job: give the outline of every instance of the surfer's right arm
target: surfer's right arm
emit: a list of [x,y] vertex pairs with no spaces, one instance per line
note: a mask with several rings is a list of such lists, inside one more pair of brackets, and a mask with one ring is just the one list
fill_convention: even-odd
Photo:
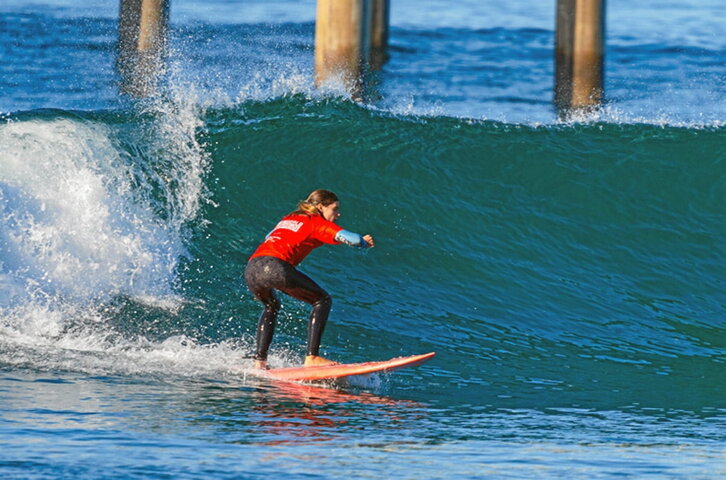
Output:
[[374,242],[371,235],[365,235],[365,236],[352,232],[343,229],[337,232],[335,238],[337,242],[346,244],[352,246],[363,248],[370,248],[374,246]]

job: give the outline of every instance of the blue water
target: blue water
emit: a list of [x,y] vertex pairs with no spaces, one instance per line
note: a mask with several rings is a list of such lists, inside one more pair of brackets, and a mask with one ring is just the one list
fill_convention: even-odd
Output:
[[[579,478],[716,479],[726,476],[726,295],[726,180],[725,15],[719,1],[607,2],[606,105],[593,115],[562,123],[552,107],[554,2],[431,2],[393,1],[390,60],[379,74],[369,104],[357,104],[342,87],[313,88],[314,1],[172,1],[167,67],[155,96],[138,101],[120,94],[115,65],[117,1],[5,1],[0,7],[0,475],[4,478]],[[330,291],[335,303],[321,349],[326,357],[351,362],[436,351],[436,358],[419,367],[336,386],[275,383],[251,376],[256,321],[260,309],[241,281],[247,257],[273,225],[313,188],[332,188],[341,198],[341,226],[375,236],[377,247],[364,253],[342,246],[318,249],[300,267]],[[307,305],[286,298],[269,360],[272,366],[298,365],[304,356]]]

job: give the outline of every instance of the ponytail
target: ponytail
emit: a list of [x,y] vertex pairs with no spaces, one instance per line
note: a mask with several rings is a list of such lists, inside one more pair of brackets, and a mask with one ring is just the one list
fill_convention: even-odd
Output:
[[336,194],[328,190],[320,189],[314,191],[304,200],[298,202],[297,209],[293,214],[304,214],[309,216],[320,215],[320,211],[318,209],[318,205],[327,206],[339,200]]

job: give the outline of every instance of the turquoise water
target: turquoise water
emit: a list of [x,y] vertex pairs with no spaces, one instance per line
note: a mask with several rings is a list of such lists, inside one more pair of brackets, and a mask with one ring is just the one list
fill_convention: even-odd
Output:
[[[447,16],[431,19],[405,1],[393,5],[392,59],[378,80],[380,98],[368,106],[352,102],[343,90],[315,91],[311,85],[312,2],[251,3],[246,14],[225,1],[206,7],[181,2],[172,9],[173,65],[158,97],[135,103],[118,95],[113,70],[114,6],[99,1],[95,12],[61,1],[2,6],[0,42],[3,46],[0,155],[0,471],[4,478],[583,478],[711,479],[725,476],[726,323],[724,319],[726,136],[723,125],[723,42],[712,34],[719,15],[709,2],[698,5],[707,18],[697,25],[689,2],[668,4],[660,21],[644,17],[639,31],[616,1],[609,5],[608,104],[602,112],[577,122],[560,124],[551,108],[551,11],[538,4],[506,7],[481,28],[473,25],[484,7],[464,2]],[[363,252],[341,246],[318,249],[300,267],[333,294],[334,306],[321,351],[330,358],[350,362],[436,351],[438,356],[422,366],[339,386],[274,383],[250,375],[258,306],[241,282],[247,257],[278,219],[318,186],[341,196],[341,226],[376,237],[376,248]],[[304,356],[307,305],[286,298],[269,360],[274,367],[299,364]],[[654,44],[660,22],[680,24]],[[507,47],[506,62],[492,63],[493,50]],[[467,47],[455,55],[443,47],[454,43]],[[506,72],[514,72],[514,85],[500,83]]]

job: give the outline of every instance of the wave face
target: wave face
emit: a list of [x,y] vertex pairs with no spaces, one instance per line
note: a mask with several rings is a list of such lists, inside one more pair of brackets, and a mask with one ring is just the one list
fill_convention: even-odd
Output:
[[[333,290],[337,304],[329,339],[340,338],[342,352],[360,351],[360,359],[391,349],[398,351],[437,350],[447,352],[440,371],[477,399],[513,390],[515,398],[539,385],[559,398],[631,404],[642,394],[678,407],[718,404],[723,356],[724,188],[724,130],[604,124],[534,127],[448,119],[399,117],[337,102],[309,102],[299,98],[249,104],[235,111],[223,110],[212,113],[208,144],[213,146],[216,209],[208,211],[209,240],[195,244],[218,272],[221,267],[232,279],[242,271],[245,258],[269,227],[311,189],[324,186],[340,193],[343,200],[341,224],[354,231],[375,233],[378,247],[362,257],[340,248],[315,254],[305,267]],[[672,382],[699,385],[695,394],[682,397]],[[240,252],[236,263],[229,263],[230,250]],[[697,369],[704,376],[694,380],[687,372]]]
[[[294,96],[205,111],[183,123],[178,115],[75,114],[43,111],[19,115],[2,126],[0,137],[7,158],[1,170],[3,319],[3,363],[50,367],[66,361],[65,348],[110,351],[127,356],[113,368],[90,357],[75,367],[84,370],[166,370],[167,364],[138,366],[137,359],[150,349],[161,356],[171,348],[195,352],[178,370],[191,370],[199,354],[217,366],[227,354],[241,359],[250,354],[259,307],[240,279],[248,256],[276,221],[314,188],[330,188],[342,197],[341,226],[377,237],[377,248],[364,254],[341,246],[318,250],[300,267],[329,289],[336,301],[324,345],[329,355],[353,361],[431,350],[440,352],[434,377],[448,380],[470,404],[506,402],[529,407],[593,404],[609,409],[651,401],[666,409],[695,411],[717,407],[723,387],[724,322],[723,318],[724,227],[722,205],[724,194],[724,128],[683,128],[645,125],[587,124],[537,127],[436,117],[404,116],[363,108],[347,101]],[[289,363],[303,348],[307,306],[289,299],[273,348],[274,362]]]

